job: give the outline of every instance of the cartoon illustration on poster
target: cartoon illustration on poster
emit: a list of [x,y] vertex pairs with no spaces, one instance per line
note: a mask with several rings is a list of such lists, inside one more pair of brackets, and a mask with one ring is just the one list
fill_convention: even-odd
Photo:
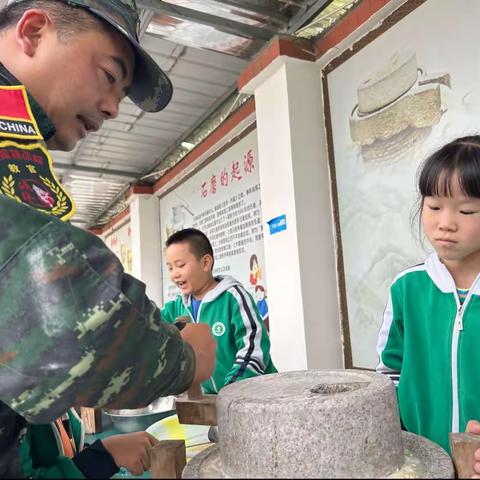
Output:
[[250,277],[249,275],[250,284],[254,289],[254,297],[256,301],[257,307],[268,329],[269,327],[269,317],[268,304],[266,298],[266,292],[265,288],[262,284],[262,272],[261,268],[258,263],[258,258],[255,253],[251,255],[249,264],[250,266]]

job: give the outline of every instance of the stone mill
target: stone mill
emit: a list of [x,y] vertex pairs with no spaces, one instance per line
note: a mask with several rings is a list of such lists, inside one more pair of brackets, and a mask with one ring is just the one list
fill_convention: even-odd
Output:
[[183,472],[183,478],[429,478],[453,478],[454,471],[450,457],[443,449],[427,439],[401,430],[394,384],[385,376],[371,372],[359,370],[309,370],[268,375],[245,380],[225,387],[217,398],[217,414],[220,442],[197,455],[188,463]]

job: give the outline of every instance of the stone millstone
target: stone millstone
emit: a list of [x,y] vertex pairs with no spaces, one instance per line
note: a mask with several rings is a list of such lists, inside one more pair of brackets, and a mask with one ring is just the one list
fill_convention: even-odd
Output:
[[440,447],[421,437],[401,432],[394,384],[386,377],[375,373],[356,370],[312,371],[292,372],[268,375],[238,382],[222,389],[217,399],[217,409],[220,445],[206,450],[190,461],[183,473],[184,478],[216,476],[238,478],[299,478],[303,477],[330,478],[379,478],[391,476],[408,477],[430,477],[432,465],[436,476],[453,477],[453,466],[448,456]]
[[383,67],[377,71],[368,79],[359,86],[357,91],[359,112],[364,113],[370,113],[382,108],[394,101],[408,91],[410,87],[415,84],[418,75],[415,51],[408,52],[396,53],[391,56]]

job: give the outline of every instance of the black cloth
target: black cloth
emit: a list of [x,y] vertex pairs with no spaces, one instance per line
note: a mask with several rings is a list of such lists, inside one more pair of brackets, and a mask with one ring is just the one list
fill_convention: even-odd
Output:
[[93,444],[89,445],[78,454],[74,456],[73,461],[77,467],[87,479],[92,478],[105,479],[111,477],[119,471],[119,469],[110,453],[105,448],[101,440],[97,440]]

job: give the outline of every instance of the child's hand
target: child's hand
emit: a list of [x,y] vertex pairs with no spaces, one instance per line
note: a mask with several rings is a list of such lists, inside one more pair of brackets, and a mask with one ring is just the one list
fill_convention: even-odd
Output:
[[[466,432],[474,434],[480,435],[480,423],[476,420],[471,420],[467,423]],[[476,475],[472,476],[472,478],[480,478],[480,448],[475,451],[474,459],[475,458],[474,462],[474,466],[473,468],[476,474]]]
[[117,466],[127,468],[133,475],[141,475],[150,468],[150,460],[149,449],[160,442],[147,432],[142,431],[131,433],[111,436],[102,440],[104,447],[112,456]]

